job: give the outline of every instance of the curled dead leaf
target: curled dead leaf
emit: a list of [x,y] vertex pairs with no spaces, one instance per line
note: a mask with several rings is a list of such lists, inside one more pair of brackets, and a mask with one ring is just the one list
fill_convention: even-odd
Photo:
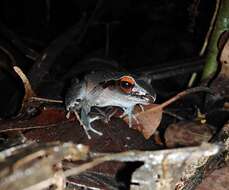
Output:
[[26,111],[25,110],[28,106],[40,107],[38,106],[44,103],[51,103],[49,104],[55,103],[53,104],[57,103],[61,104],[64,102],[61,100],[56,100],[44,98],[37,97],[31,86],[30,82],[27,77],[24,73],[18,66],[14,66],[13,68],[14,70],[18,75],[21,79],[23,83],[24,87],[25,93],[22,103],[20,112]]
[[29,81],[25,74],[24,73],[18,66],[14,66],[13,68],[14,70],[18,75],[21,79],[23,83],[25,91],[25,94],[23,100],[22,107],[24,106],[25,102],[27,102],[31,96],[32,97],[36,95],[35,94],[34,91],[33,91]]

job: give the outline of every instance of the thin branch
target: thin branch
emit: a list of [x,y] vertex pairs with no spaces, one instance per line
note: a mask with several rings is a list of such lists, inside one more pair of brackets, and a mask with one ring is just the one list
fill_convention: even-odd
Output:
[[66,121],[62,121],[61,123],[57,123],[46,125],[41,125],[30,127],[26,127],[10,128],[2,130],[0,130],[0,134],[1,133],[16,131],[22,131],[34,129],[42,129],[47,128],[54,127],[58,124],[58,125],[61,124],[65,124],[70,122],[72,121],[68,120]]
[[[203,56],[206,51],[207,45],[208,45],[210,36],[213,30],[216,19],[217,14],[219,9],[220,1],[221,0],[216,0],[216,3],[214,13],[211,20],[209,28],[205,37],[205,39],[202,47],[200,52],[199,53],[200,56]],[[188,87],[192,87],[193,84],[196,79],[197,74],[198,73],[194,72],[191,77],[188,84]]]
[[29,101],[34,101],[44,103],[57,103],[62,104],[63,102],[63,100],[58,100],[45,98],[35,97],[31,97],[30,96]]
[[216,0],[216,3],[214,13],[212,17],[208,31],[205,37],[205,39],[203,45],[199,54],[201,56],[205,53],[209,40],[211,34],[214,28],[214,22],[215,24],[217,14],[219,9],[220,1],[221,0]]
[[220,37],[223,32],[229,29],[229,5],[229,1],[227,0],[217,0],[217,2],[220,1],[219,9],[218,12],[214,27],[213,31],[212,32],[211,37],[208,44],[207,50],[206,61],[202,75],[202,81],[205,82],[212,78],[215,74],[217,70],[218,66],[218,62],[217,60],[219,51],[218,48],[218,42]]
[[186,119],[170,111],[166,110],[164,110],[163,113],[175,118],[181,121],[184,121]]
[[148,110],[153,111],[158,109],[162,109],[174,102],[183,97],[189,94],[195,93],[198,92],[205,92],[210,93],[212,92],[211,89],[210,89],[206,87],[196,87],[194,88],[188,89],[179,93],[173,97],[161,104],[150,109]]

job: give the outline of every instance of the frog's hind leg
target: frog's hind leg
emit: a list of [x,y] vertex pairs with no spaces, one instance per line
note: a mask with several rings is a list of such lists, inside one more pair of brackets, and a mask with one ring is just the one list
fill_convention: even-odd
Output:
[[81,108],[81,116],[80,121],[81,119],[81,124],[83,127],[89,139],[91,139],[91,137],[88,132],[89,131],[91,131],[97,134],[97,135],[101,135],[100,136],[104,134],[100,132],[95,129],[91,126],[91,122],[92,122],[100,118],[98,117],[90,118],[90,117],[83,108],[82,110]]
[[105,110],[98,107],[96,107],[94,108],[97,113],[98,115],[99,113],[98,119],[100,119],[107,124],[111,120],[111,116],[112,117],[116,114],[118,110],[116,108],[110,107],[106,107]]
[[88,132],[87,128],[83,123],[81,120],[79,115],[77,111],[74,111],[74,113],[76,117],[80,124],[80,126],[82,126],[83,127],[86,134],[89,140],[90,138],[91,140],[91,137],[89,133]]

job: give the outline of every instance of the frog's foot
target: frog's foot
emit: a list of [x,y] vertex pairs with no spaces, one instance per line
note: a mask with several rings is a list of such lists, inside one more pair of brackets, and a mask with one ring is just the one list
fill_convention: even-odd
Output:
[[139,124],[139,120],[137,118],[133,113],[132,115],[133,120],[134,119],[137,124]]
[[118,110],[114,108],[110,108],[107,113],[106,115],[105,122],[106,123],[108,123],[111,119],[117,112]]
[[143,106],[144,105],[138,104],[141,110],[141,111],[145,111],[145,110]]
[[71,112],[69,110],[66,115],[66,118],[69,119],[71,114]]
[[89,131],[91,131],[95,133],[100,136],[104,135],[103,134],[103,133],[100,132],[93,128],[90,123],[96,120],[100,119],[98,116],[91,118],[90,117],[88,121],[86,121],[87,125],[84,124],[79,115],[77,111],[74,111],[74,113],[81,126],[83,127],[86,134],[89,140],[90,138],[91,140],[91,137],[89,133]]
[[87,126],[83,124],[81,126],[83,127],[86,134],[89,140],[90,138],[91,140],[91,134],[90,136],[89,131],[91,131],[96,134],[100,136],[104,135],[103,134],[102,132],[98,131],[91,126],[92,125]]
[[107,123],[111,120],[111,116],[112,117],[116,114],[118,110],[113,108],[114,107],[108,107],[104,110],[99,108],[100,107],[97,107],[93,108],[97,111],[100,116],[98,117],[100,117],[99,120],[100,118],[103,122]]
[[91,131],[100,136],[101,136],[104,134],[96,130],[91,126],[80,125],[83,127],[88,139],[91,139],[92,138],[90,134],[89,135],[89,131]]
[[119,117],[122,118],[126,116],[128,116],[128,119],[129,127],[132,128],[132,118],[137,122],[135,123],[139,124],[139,121],[138,120],[133,113],[133,111],[134,107],[130,107],[128,108],[124,108],[124,110],[123,114]]
[[96,116],[92,118],[89,118],[89,127],[88,125],[89,130],[90,130],[97,134],[101,136],[103,135],[103,133],[96,130],[91,126],[91,123],[96,120],[99,120],[101,118],[98,116]]

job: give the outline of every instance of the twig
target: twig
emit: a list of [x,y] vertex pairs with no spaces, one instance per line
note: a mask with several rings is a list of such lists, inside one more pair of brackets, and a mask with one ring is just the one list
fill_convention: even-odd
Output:
[[174,113],[167,110],[164,110],[163,113],[164,113],[179,120],[182,121],[186,120],[182,117]]
[[216,0],[215,8],[214,13],[211,20],[209,28],[205,37],[205,39],[203,45],[199,54],[201,56],[204,54],[208,44],[210,36],[214,27],[214,22],[215,24],[217,14],[219,9],[220,1],[221,0]]
[[[199,92],[204,92],[211,93],[211,90],[209,88],[205,87],[196,87],[194,88],[188,89],[179,93],[173,97],[161,104],[150,109],[148,110],[153,111],[158,109],[162,109],[174,102],[179,99],[189,94]],[[147,109],[146,111],[148,111]]]
[[57,100],[45,98],[35,97],[31,97],[30,96],[29,101],[35,101],[43,103],[58,103],[62,104],[64,102],[61,100]]
[[58,124],[65,124],[70,122],[70,120],[66,120],[68,121],[62,121],[61,123],[57,123],[46,125],[41,125],[30,127],[24,127],[12,128],[1,130],[0,129],[0,133],[2,133],[14,131],[22,131],[34,129],[40,129],[53,127],[57,125]]
[[218,49],[218,41],[220,37],[223,32],[229,29],[228,25],[229,11],[229,1],[227,0],[217,0],[217,2],[219,5],[219,7],[217,17],[215,23],[214,28],[212,32],[211,37],[208,44],[208,50],[206,58],[206,61],[202,75],[202,81],[205,82],[211,79],[215,74],[217,70],[218,66],[217,58],[219,50]]
[[188,88],[191,88],[192,87],[194,82],[195,82],[197,75],[197,74],[198,73],[194,72],[191,77],[188,83]]
[[[202,47],[199,53],[200,56],[203,56],[206,51],[206,48],[208,44],[210,36],[212,32],[216,18],[219,8],[220,0],[216,0],[216,3],[214,13],[211,20],[209,28],[205,37],[205,39]],[[198,73],[194,72],[191,77],[188,84],[188,87],[192,87],[193,84],[196,78],[197,74]]]

